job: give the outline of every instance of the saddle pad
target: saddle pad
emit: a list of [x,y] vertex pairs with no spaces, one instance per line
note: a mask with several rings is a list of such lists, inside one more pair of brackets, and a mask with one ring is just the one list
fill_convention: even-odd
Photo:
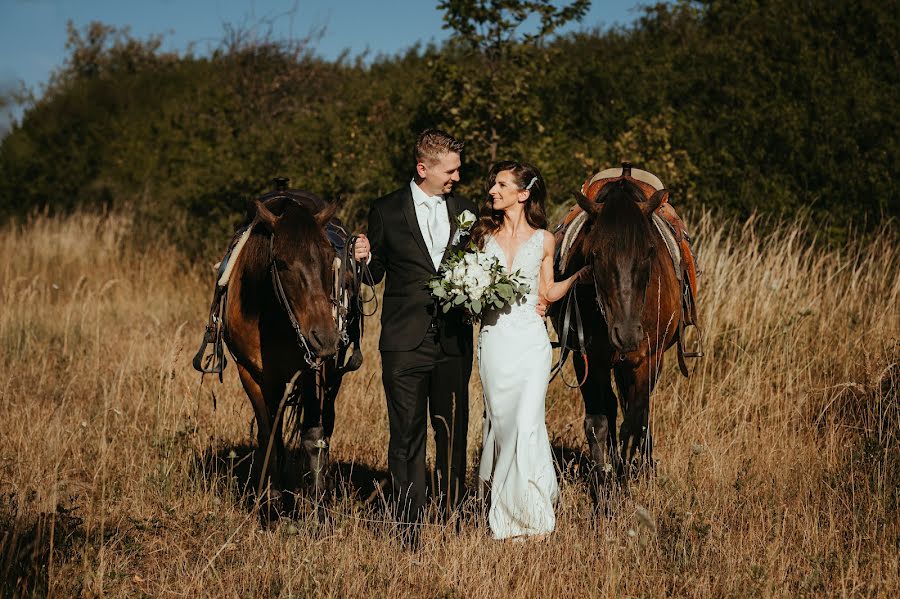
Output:
[[674,271],[679,282],[682,282],[681,257],[681,250],[669,223],[661,216],[657,213],[653,212],[652,217],[652,221],[656,228],[659,232],[668,250],[671,259],[673,263]]
[[239,255],[251,233],[252,227],[248,226],[245,229],[231,252],[227,256],[227,264],[222,274],[217,282],[218,286],[223,287],[227,286],[234,266],[236,263]]
[[562,241],[560,245],[559,273],[565,273],[568,265],[568,259],[570,251],[578,234],[587,220],[587,213],[581,212],[566,226]]

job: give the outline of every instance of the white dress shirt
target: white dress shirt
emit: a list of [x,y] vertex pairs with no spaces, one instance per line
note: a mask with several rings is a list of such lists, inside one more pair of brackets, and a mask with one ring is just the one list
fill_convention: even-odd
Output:
[[[437,196],[428,196],[416,183],[413,178],[410,184],[418,224],[423,238],[431,256],[435,269],[438,269],[444,254],[449,238],[450,225],[445,198],[441,195]],[[441,223],[441,228],[444,234],[439,235],[438,239],[432,241],[428,226],[429,210],[430,197],[437,199],[437,218]]]

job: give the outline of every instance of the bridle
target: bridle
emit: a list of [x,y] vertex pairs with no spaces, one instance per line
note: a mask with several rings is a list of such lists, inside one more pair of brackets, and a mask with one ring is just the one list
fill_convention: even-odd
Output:
[[[364,317],[374,314],[374,309],[371,314],[366,314],[363,309],[364,302],[361,298],[360,287],[365,278],[372,279],[367,263],[358,264],[353,254],[353,248],[358,236],[352,236],[348,238],[343,259],[336,258],[333,264],[334,283],[330,301],[332,305],[332,315],[339,339],[339,347],[334,357],[336,363],[341,350],[349,346],[351,342],[348,332],[352,318],[349,309],[351,296],[355,295],[357,299],[356,317],[359,318],[360,338],[363,332]],[[328,360],[324,360],[314,352],[295,315],[291,303],[285,292],[278,268],[274,250],[274,231],[269,235],[269,262],[274,294],[286,314],[293,329],[305,363],[312,370],[319,371]],[[343,282],[347,272],[352,272],[352,284],[345,286]]]
[[[592,267],[592,279],[594,284],[595,300],[602,317],[608,329],[610,325],[607,314],[606,307],[601,299],[601,292],[599,283],[597,279],[597,269]],[[646,300],[649,287],[649,282],[652,276],[653,262],[651,258],[650,263],[650,273],[648,276],[648,284],[644,286],[641,304],[638,313],[642,315],[646,304]],[[592,266],[596,260],[596,252],[592,250],[590,256]]]
[[[309,367],[314,370],[319,370],[322,366],[323,362],[313,351],[296,318],[289,299],[285,294],[274,253],[274,239],[275,235],[273,231],[269,237],[269,254],[270,272],[273,285],[273,289],[277,300],[286,314],[295,332],[298,344],[302,351],[304,360]],[[346,336],[345,332],[341,338],[342,342]]]

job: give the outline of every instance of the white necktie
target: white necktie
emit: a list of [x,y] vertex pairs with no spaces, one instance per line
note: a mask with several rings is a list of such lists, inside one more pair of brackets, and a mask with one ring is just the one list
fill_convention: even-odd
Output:
[[427,203],[429,209],[427,222],[430,239],[429,242],[429,249],[435,268],[438,268],[444,252],[449,236],[449,220],[439,218],[444,208],[439,197],[433,196],[428,198]]

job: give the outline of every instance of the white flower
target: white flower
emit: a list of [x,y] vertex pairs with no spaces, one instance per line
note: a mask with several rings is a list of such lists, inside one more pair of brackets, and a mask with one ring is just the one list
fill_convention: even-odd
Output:
[[455,285],[461,285],[463,280],[466,275],[466,266],[462,261],[453,268],[451,280]]
[[480,300],[484,294],[486,287],[477,277],[471,277],[467,283],[467,295],[472,300]]
[[485,288],[489,286],[491,282],[491,278],[489,273],[479,269],[479,272],[474,273],[475,285],[480,288]]
[[457,216],[457,221],[459,229],[469,229],[476,221],[476,217],[470,210],[465,210]]
[[456,220],[457,228],[449,245],[452,247],[457,246],[463,237],[468,235],[472,225],[476,222],[476,218],[474,214],[468,210],[464,210],[463,212],[457,215]]

